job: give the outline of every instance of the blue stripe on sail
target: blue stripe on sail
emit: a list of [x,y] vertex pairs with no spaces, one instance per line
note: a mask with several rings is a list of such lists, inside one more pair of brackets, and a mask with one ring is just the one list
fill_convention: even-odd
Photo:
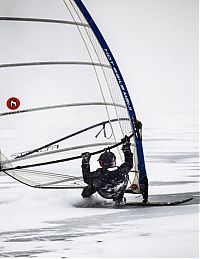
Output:
[[[112,68],[122,93],[128,110],[132,125],[133,131],[135,127],[135,122],[136,116],[134,108],[129,94],[124,80],[117,64],[113,55],[104,38],[93,19],[81,0],[74,0],[79,9],[87,21],[95,35],[101,46]],[[141,191],[143,191],[143,179],[146,175],[145,163],[144,158],[143,148],[141,139],[136,138],[136,146],[138,158],[140,175],[140,183]]]

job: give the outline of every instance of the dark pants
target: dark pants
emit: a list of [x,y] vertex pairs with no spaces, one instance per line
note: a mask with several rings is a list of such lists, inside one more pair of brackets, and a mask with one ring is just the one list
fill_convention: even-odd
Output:
[[[90,184],[88,186],[84,187],[82,192],[81,194],[83,198],[87,198],[89,197],[97,191],[96,187],[94,185]],[[116,194],[116,197],[112,198],[114,202],[115,201],[119,201],[123,200],[123,196],[124,196],[125,189],[120,192],[121,193]],[[103,196],[101,192],[98,194],[104,198],[108,198]]]
[[88,186],[84,187],[82,193],[81,194],[83,198],[88,198],[89,197],[96,192],[96,187],[94,185],[90,184]]
[[113,201],[122,201],[124,197],[124,191],[122,191],[117,197],[113,198]]
[[144,203],[145,202],[149,201],[148,200],[148,178],[146,177],[145,176],[143,180],[144,182],[143,189],[141,193],[142,193]]

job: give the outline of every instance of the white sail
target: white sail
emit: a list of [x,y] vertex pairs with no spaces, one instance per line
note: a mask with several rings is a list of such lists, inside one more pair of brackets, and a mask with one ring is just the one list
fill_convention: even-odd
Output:
[[[1,44],[1,53],[0,76],[3,88],[1,92],[0,108],[0,147],[4,155],[1,155],[1,166],[5,173],[11,176],[19,181],[31,186],[41,188],[78,188],[84,186],[81,176],[81,159],[70,159],[72,157],[81,157],[81,153],[86,152],[94,153],[110,146],[117,145],[125,135],[131,135],[133,130],[124,99],[115,75],[105,54],[89,25],[73,0],[66,0],[61,3],[54,2],[55,8],[59,9],[60,16],[55,18],[48,15],[43,2],[38,5],[33,0],[34,10],[34,16],[29,16],[20,11],[14,15],[10,12],[5,14],[0,10]],[[132,147],[135,159],[133,171],[130,175],[130,186],[135,178],[135,188],[138,192],[138,164],[134,139],[132,138]],[[20,108],[11,111],[6,105],[7,100],[12,97],[17,97],[20,101]],[[117,157],[118,164],[123,163],[123,155],[120,145],[113,149]],[[94,170],[99,166],[97,161],[99,153],[91,157],[91,169]],[[40,14],[44,7],[45,13],[45,18]],[[58,159],[60,163],[52,163]],[[32,167],[25,167],[28,165],[35,165]],[[69,158],[68,162],[64,160]]]

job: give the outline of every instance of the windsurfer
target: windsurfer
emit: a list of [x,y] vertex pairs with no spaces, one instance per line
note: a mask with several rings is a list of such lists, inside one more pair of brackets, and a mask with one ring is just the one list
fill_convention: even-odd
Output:
[[83,153],[82,156],[82,170],[83,178],[84,182],[88,184],[83,190],[81,194],[83,198],[87,198],[96,192],[102,197],[106,199],[113,199],[116,205],[121,205],[125,204],[125,200],[124,195],[128,182],[128,172],[132,169],[133,165],[133,154],[130,148],[130,138],[126,135],[122,140],[123,145],[122,150],[124,154],[125,162],[121,166],[117,167],[116,164],[116,155],[108,150],[101,154],[98,160],[101,167],[96,170],[97,171],[91,172],[90,169],[90,158],[91,156],[89,152]]

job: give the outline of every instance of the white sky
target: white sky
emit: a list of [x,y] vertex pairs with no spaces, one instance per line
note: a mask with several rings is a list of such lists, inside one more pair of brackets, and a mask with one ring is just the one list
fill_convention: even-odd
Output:
[[[98,25],[115,56],[126,82],[136,110],[140,116],[145,113],[150,113],[162,106],[165,109],[175,106],[184,107],[190,110],[197,110],[198,100],[198,13],[198,0],[192,0],[100,0],[86,0],[85,3]],[[18,0],[20,1],[1,0],[0,5],[0,16],[30,16],[56,18],[65,19],[65,9],[61,8],[63,4],[62,1],[51,0],[45,1]],[[0,55],[4,51],[1,47]],[[14,59],[15,53],[12,53]]]
[[[149,113],[153,112],[152,106],[156,105],[155,109],[160,109],[162,105],[164,109],[176,106],[190,110],[198,109],[198,10],[198,1],[194,0],[128,0],[122,1],[118,0],[112,1],[107,1],[86,1],[87,4],[113,50],[124,76],[134,104],[136,110],[142,115],[144,112]],[[98,13],[94,12],[98,9]],[[102,11],[103,17],[100,15]]]

